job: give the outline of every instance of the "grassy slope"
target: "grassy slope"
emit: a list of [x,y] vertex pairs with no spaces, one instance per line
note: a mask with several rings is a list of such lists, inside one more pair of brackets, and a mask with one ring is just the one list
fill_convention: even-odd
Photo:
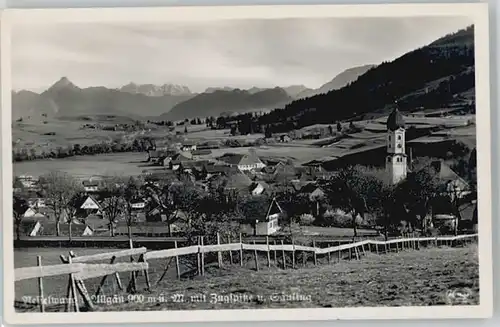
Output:
[[[315,267],[310,264],[306,268],[282,270],[272,267],[270,271],[263,263],[259,272],[235,266],[230,269],[207,268],[207,277],[196,277],[191,280],[165,280],[153,288],[152,293],[144,293],[145,297],[157,298],[163,293],[169,301],[164,304],[145,301],[141,303],[126,303],[111,305],[99,305],[98,310],[109,311],[162,310],[272,308],[384,306],[433,305],[444,305],[449,303],[446,296],[447,291],[467,287],[473,291],[473,295],[469,300],[469,304],[478,304],[479,298],[477,246],[470,246],[463,248],[432,248],[387,255],[370,254],[358,261],[344,261],[330,265],[323,261],[320,266]],[[245,302],[221,303],[210,303],[211,294],[224,295],[261,295],[264,299]],[[311,301],[271,301],[272,294],[294,295],[299,294],[305,298],[310,297]],[[207,297],[205,302],[191,302],[190,297],[205,293]],[[170,297],[175,294],[183,296],[183,302],[175,303]]]

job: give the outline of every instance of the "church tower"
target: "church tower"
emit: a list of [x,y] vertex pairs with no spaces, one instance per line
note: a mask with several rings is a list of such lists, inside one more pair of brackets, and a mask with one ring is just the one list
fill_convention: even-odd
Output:
[[396,184],[405,179],[407,174],[407,157],[405,153],[405,123],[402,115],[396,107],[393,112],[389,116],[387,122],[387,147],[386,170],[391,184]]

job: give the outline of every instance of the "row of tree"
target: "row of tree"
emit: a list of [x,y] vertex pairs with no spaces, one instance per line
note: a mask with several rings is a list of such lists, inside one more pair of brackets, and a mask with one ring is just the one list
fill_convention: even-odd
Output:
[[81,155],[91,155],[109,153],[136,152],[143,152],[155,148],[155,140],[147,137],[139,137],[132,140],[119,139],[112,142],[104,142],[93,144],[88,144],[84,145],[78,144],[69,145],[64,147],[60,146],[52,150],[44,150],[38,151],[34,148],[16,148],[12,150],[12,157],[14,162],[16,162],[52,158],[63,158]]

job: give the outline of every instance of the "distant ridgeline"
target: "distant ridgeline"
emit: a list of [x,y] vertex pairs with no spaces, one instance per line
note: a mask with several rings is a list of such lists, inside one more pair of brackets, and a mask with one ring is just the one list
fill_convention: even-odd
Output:
[[475,80],[474,57],[474,26],[469,27],[456,33],[445,36],[426,46],[408,53],[390,62],[385,62],[370,69],[356,80],[341,89],[303,99],[296,100],[287,105],[282,109],[276,109],[269,113],[259,117],[260,124],[268,127],[274,132],[285,132],[292,129],[320,123],[331,123],[336,121],[362,117],[367,114],[388,113],[386,108],[397,100],[400,110],[406,111],[416,110],[420,108],[440,108],[451,105],[463,105],[473,111]]

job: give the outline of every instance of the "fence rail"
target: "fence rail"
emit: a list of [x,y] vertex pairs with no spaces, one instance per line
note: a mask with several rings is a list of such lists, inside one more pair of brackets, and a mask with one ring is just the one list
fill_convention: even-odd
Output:
[[[271,252],[274,252],[274,261],[277,262],[277,251],[281,252],[283,270],[287,268],[285,253],[290,251],[292,268],[296,267],[296,252],[309,253],[314,254],[314,264],[317,264],[317,255],[328,255],[328,262],[330,263],[332,253],[338,253],[339,260],[342,251],[349,251],[349,257],[353,252],[358,260],[365,251],[365,245],[368,252],[385,253],[390,252],[394,244],[397,251],[406,248],[417,250],[422,242],[437,245],[453,245],[453,242],[464,241],[477,239],[478,234],[467,235],[432,237],[408,237],[384,241],[372,240],[364,240],[352,243],[325,247],[317,247],[314,241],[312,247],[296,244],[282,244],[270,243],[268,237],[265,244],[248,244],[241,241],[236,243],[220,244],[220,237],[216,237],[219,244],[204,245],[202,236],[199,241],[199,245],[182,247],[176,247],[172,249],[149,251],[144,247],[138,248],[132,248],[124,250],[78,257],[70,252],[67,258],[61,254],[61,260],[64,264],[42,266],[40,256],[37,257],[37,267],[15,268],[15,282],[37,278],[39,285],[39,298],[43,300],[43,277],[62,275],[69,275],[67,297],[75,299],[74,310],[78,311],[78,303],[77,292],[81,295],[88,308],[93,309],[93,303],[82,281],[92,278],[103,277],[97,290],[96,295],[100,293],[107,277],[114,276],[119,287],[123,291],[119,274],[125,272],[131,272],[131,279],[126,291],[133,292],[137,291],[137,273],[142,271],[146,281],[147,289],[151,289],[148,271],[149,267],[148,260],[158,259],[175,258],[177,277],[180,278],[179,256],[197,254],[198,274],[204,276],[205,254],[217,252],[219,268],[222,266],[222,252],[229,252],[231,263],[233,263],[233,252],[239,252],[240,265],[243,265],[243,251],[252,251],[255,259],[255,268],[259,270],[258,252],[267,252],[267,261],[269,268],[271,264]],[[130,257],[130,262],[115,263],[116,258]],[[169,262],[157,283],[163,279],[170,264]],[[91,263],[89,262],[110,260],[110,263]],[[44,312],[44,303],[40,300],[40,310]],[[383,246],[384,251],[379,251],[379,246]],[[137,261],[132,257],[139,255]],[[65,311],[70,311],[69,304]],[[374,252],[372,246],[376,246]],[[306,260],[304,255],[302,261]]]

